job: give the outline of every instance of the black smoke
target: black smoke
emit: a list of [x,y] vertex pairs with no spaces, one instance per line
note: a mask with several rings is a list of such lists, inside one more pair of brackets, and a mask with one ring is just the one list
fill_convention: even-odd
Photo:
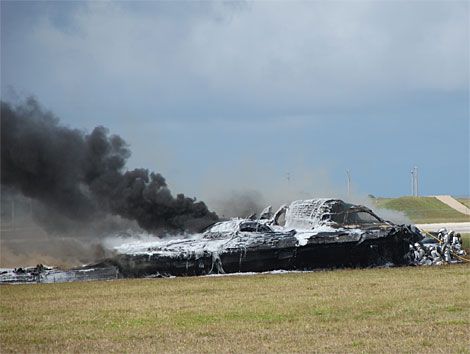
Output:
[[1,101],[1,181],[2,187],[12,188],[44,205],[45,209],[71,220],[85,223],[90,222],[109,214],[118,215],[127,219],[134,220],[147,231],[165,230],[170,231],[194,231],[218,220],[217,215],[209,210],[203,202],[178,194],[174,197],[168,188],[163,176],[145,169],[125,170],[126,162],[131,153],[125,141],[119,135],[110,135],[106,127],[98,126],[90,134],[61,125],[58,118],[50,112],[45,111],[35,99],[30,98],[17,106]]

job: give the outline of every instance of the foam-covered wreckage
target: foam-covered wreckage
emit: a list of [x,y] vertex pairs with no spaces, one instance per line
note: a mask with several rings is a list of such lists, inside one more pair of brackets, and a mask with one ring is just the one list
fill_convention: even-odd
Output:
[[64,270],[59,268],[39,264],[34,267],[4,268],[0,268],[0,284],[19,283],[19,284],[32,283],[58,283],[78,281],[105,280],[115,279],[120,276],[118,268],[114,266],[106,264],[96,266],[86,266]]
[[411,226],[399,225],[383,220],[366,207],[346,203],[337,199],[312,199],[295,201],[288,206],[282,206],[276,213],[272,213],[270,207],[264,209],[258,218],[254,215],[246,219],[237,218],[216,223],[201,233],[184,238],[145,243],[140,242],[121,245],[115,249],[118,254],[113,260],[124,276],[144,276],[153,274],[172,275],[200,275],[216,273],[255,272],[278,270],[308,270],[318,268],[359,267],[377,266],[390,264],[401,265],[410,263],[410,245],[420,241],[423,237],[417,229]]

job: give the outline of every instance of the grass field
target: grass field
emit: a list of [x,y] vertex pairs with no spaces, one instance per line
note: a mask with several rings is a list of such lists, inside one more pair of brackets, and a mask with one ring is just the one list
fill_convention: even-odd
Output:
[[470,314],[469,264],[437,267],[410,267],[383,269],[344,270],[276,275],[177,278],[173,279],[143,279],[102,282],[1,286],[1,319],[0,330],[1,352],[181,352],[382,352],[469,352],[470,344],[469,330]]
[[468,254],[469,252],[470,254],[470,233],[463,233],[464,234],[461,234],[462,239],[462,243],[463,249],[464,247]]
[[409,219],[415,223],[428,223],[451,222],[461,222],[470,221],[470,217],[463,214],[451,208],[434,197],[401,197],[399,198],[375,198],[374,201],[377,207],[382,208],[400,211],[404,212]]

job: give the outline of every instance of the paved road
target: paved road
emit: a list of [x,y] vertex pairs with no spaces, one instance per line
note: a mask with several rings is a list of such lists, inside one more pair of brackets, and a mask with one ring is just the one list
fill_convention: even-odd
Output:
[[470,233],[470,222],[456,222],[452,223],[445,223],[423,224],[416,224],[417,227],[424,230],[429,231],[437,231],[441,228],[446,228],[448,231],[453,230],[456,232],[461,233]]
[[446,204],[457,211],[463,214],[468,215],[470,216],[470,209],[449,195],[440,195],[434,197]]

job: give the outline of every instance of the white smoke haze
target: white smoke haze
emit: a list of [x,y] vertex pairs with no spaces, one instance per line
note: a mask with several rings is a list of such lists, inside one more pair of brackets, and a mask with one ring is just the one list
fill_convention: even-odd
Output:
[[269,166],[251,157],[247,157],[239,162],[232,165],[228,168],[215,169],[207,172],[205,182],[201,189],[200,194],[207,203],[209,207],[216,211],[220,217],[246,217],[253,213],[258,213],[268,205],[272,206],[274,210],[283,205],[298,199],[307,199],[325,197],[340,197],[326,170],[320,169],[308,169],[300,165],[289,171],[278,166]]
[[369,197],[368,195],[364,195],[358,194],[353,193],[347,201],[356,204],[363,205],[367,207],[372,210],[376,214],[383,219],[398,224],[412,224],[413,222],[407,217],[405,213],[398,211],[383,208],[379,208],[374,201],[374,198]]
[[262,160],[257,161],[251,157],[246,157],[242,162],[236,163],[229,168],[213,170],[207,173],[206,182],[200,193],[211,209],[217,212],[221,218],[236,217],[246,217],[254,213],[259,214],[266,206],[271,205],[274,211],[284,204],[290,204],[293,200],[319,198],[337,198],[353,204],[364,205],[372,210],[383,219],[399,224],[409,224],[413,222],[402,212],[379,208],[371,197],[365,192],[359,191],[352,184],[350,196],[347,195],[346,182],[342,185],[335,184],[325,168],[308,168],[305,163],[294,165],[288,173],[286,168],[279,172],[280,168],[265,165]]

